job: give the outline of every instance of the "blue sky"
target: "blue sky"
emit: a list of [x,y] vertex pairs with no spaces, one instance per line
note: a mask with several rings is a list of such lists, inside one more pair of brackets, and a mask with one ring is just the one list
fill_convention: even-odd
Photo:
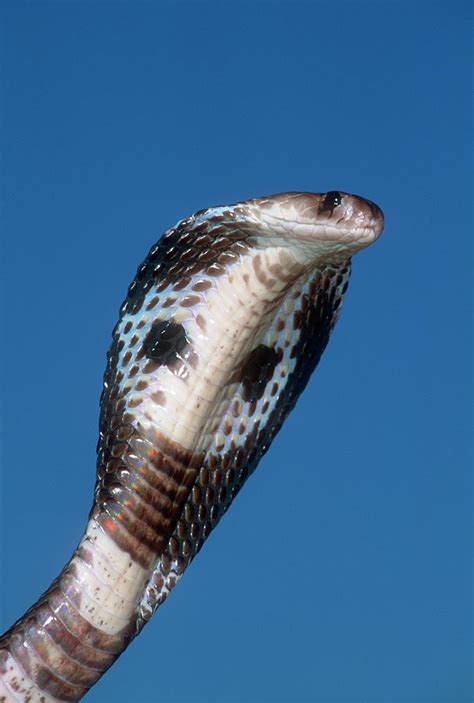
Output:
[[469,2],[315,2],[5,3],[1,7],[2,205],[4,301],[2,356],[3,403],[1,624],[6,628],[51,583],[79,540],[89,509],[93,485],[99,397],[106,352],[119,307],[138,264],[163,230],[199,208],[285,190],[347,190],[373,199],[385,210],[386,232],[375,246],[356,257],[342,316],[315,376],[261,465],[171,597],[131,647],[88,697],[98,703],[299,703],[463,703],[472,699],[471,665],[470,378],[470,256],[472,239],[469,144],[470,14]]

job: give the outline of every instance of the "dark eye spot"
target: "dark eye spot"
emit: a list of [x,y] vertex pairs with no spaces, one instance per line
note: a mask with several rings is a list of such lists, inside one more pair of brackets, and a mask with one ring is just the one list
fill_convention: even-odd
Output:
[[146,357],[160,364],[168,365],[176,360],[176,356],[182,352],[189,343],[183,325],[175,323],[171,321],[160,321],[153,324],[143,343],[143,349]]
[[320,208],[320,212],[328,211],[332,212],[335,207],[341,204],[342,200],[340,192],[335,191],[329,191],[325,196],[323,200],[322,204]]

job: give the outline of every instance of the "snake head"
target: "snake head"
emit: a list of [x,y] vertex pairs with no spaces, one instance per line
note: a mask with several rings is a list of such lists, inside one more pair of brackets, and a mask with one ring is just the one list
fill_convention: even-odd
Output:
[[325,193],[289,192],[245,202],[257,222],[273,235],[277,234],[292,248],[295,253],[299,250],[314,263],[315,259],[334,260],[346,258],[368,246],[378,238],[383,230],[384,218],[382,211],[376,204],[359,196],[338,191],[332,191]]

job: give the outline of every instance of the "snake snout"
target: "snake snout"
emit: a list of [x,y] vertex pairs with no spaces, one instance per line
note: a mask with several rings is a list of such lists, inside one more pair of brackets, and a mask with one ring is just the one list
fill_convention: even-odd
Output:
[[339,219],[339,223],[356,231],[365,230],[369,230],[371,242],[378,238],[383,230],[384,224],[384,218],[382,210],[373,202],[369,200],[356,195],[340,193],[340,204],[334,213]]
[[382,232],[384,228],[384,216],[382,210],[373,202],[369,200],[365,200],[366,203],[370,211],[370,225],[374,232],[375,238],[378,238]]

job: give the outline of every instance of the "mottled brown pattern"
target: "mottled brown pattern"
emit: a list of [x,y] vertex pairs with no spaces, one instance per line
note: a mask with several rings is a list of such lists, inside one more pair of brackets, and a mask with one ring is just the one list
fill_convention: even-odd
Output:
[[130,426],[127,440],[114,446],[115,451],[111,452],[113,463],[104,456],[101,474],[103,478],[96,488],[96,504],[93,514],[94,518],[106,533],[138,563],[147,568],[164,548],[172,532],[175,523],[184,506],[184,502],[197,474],[200,458],[182,449],[158,433],[148,438]]
[[61,575],[55,585],[39,600],[38,604],[46,605],[61,623],[66,631],[91,648],[116,656],[124,649],[130,638],[132,632],[132,628],[127,628],[117,635],[108,635],[92,625],[80,615],[77,608],[81,601],[76,599],[76,606],[69,597],[67,580]]
[[[74,567],[70,564],[33,607],[13,626],[0,643],[0,647],[6,645],[27,676],[47,694],[63,701],[78,701],[112,664],[129,642],[134,630],[130,625],[117,635],[108,635],[91,625],[79,612],[81,604],[81,588],[74,581]],[[8,654],[0,649],[0,662],[5,673]],[[21,692],[22,688],[18,682],[17,691]]]
[[24,632],[20,630],[20,632],[13,633],[10,638],[9,647],[11,653],[20,665],[23,671],[37,686],[48,694],[62,701],[75,701],[82,697],[87,691],[87,688],[73,685],[68,683],[52,672],[48,667],[47,663],[42,661]]
[[[53,613],[49,604],[42,604],[38,608],[35,614],[36,622],[40,627],[58,647],[62,651],[69,657],[74,660],[80,665],[99,672],[103,672],[112,664],[115,659],[115,655],[111,653],[101,651],[98,646],[87,645],[87,637],[83,639],[79,639],[68,631],[57,615]],[[123,647],[123,639],[119,642]]]

